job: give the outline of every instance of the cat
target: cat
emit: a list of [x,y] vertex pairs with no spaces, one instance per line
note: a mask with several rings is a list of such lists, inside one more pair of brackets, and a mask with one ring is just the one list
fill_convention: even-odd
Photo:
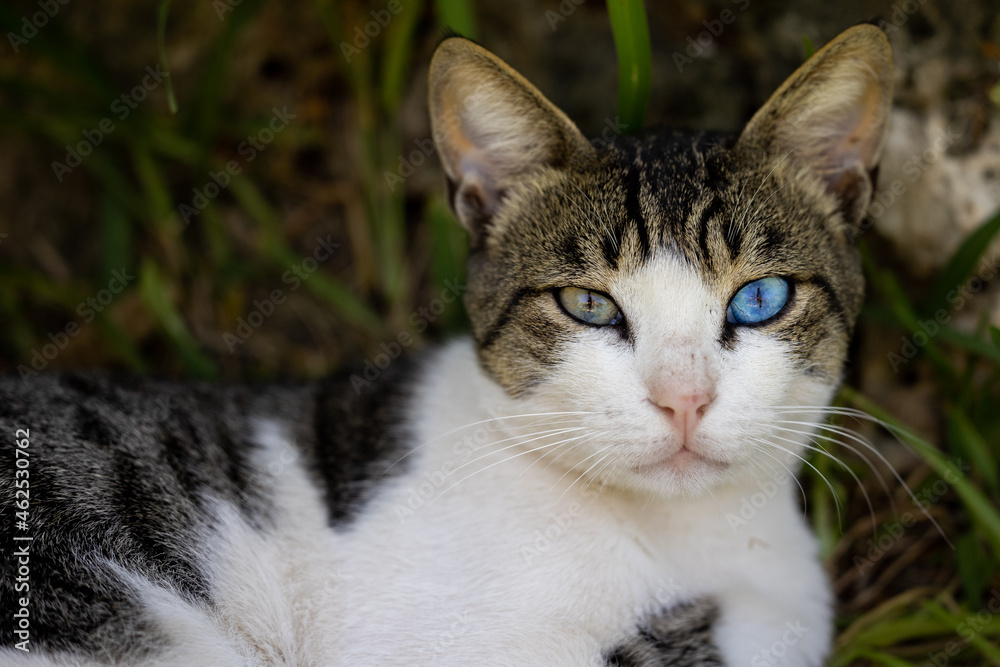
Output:
[[601,666],[821,665],[832,645],[832,593],[790,482],[794,464],[839,383],[863,294],[861,262],[852,242],[870,199],[892,96],[892,53],[884,33],[867,23],[844,31],[795,71],[738,134],[665,132],[621,136],[598,152],[562,112],[508,65],[472,41],[453,36],[441,41],[430,64],[429,101],[434,138],[446,175],[449,202],[471,239],[465,298],[472,334],[391,363],[373,383],[358,387],[346,378],[255,387],[72,373],[0,380],[0,422],[8,442],[2,479],[3,532],[12,537],[2,563],[3,636],[0,663],[7,665],[491,665]]

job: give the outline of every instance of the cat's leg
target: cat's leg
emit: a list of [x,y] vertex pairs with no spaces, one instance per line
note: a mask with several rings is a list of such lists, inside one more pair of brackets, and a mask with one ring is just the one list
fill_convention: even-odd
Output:
[[722,611],[713,634],[727,665],[748,665],[752,667],[821,667],[830,650],[833,625],[833,602],[827,578],[816,558],[778,558],[781,574],[770,574],[770,581],[752,583],[745,587],[724,592],[718,599]]

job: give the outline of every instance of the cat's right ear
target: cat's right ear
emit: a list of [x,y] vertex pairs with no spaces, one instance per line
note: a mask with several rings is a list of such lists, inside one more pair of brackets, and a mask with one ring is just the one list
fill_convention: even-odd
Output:
[[431,62],[429,80],[429,106],[434,139],[448,179],[449,202],[457,217],[470,233],[475,245],[487,231],[492,219],[503,204],[508,186],[515,180],[547,167],[561,168],[575,157],[594,149],[567,116],[550,102],[531,84],[499,58],[467,39],[452,36],[439,44]]
[[886,135],[893,90],[893,65],[891,47],[884,33],[875,25],[861,24],[846,30],[812,56],[783,84],[751,119],[740,138],[739,143],[779,163],[786,160],[818,176],[828,192],[837,198],[845,221],[850,225],[858,224],[866,211],[874,190],[874,175]]

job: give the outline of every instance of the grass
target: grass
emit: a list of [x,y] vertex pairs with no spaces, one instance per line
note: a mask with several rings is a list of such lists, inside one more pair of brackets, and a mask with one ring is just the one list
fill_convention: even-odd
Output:
[[[471,4],[461,0],[409,1],[402,13],[347,62],[339,50],[370,17],[351,3],[313,0],[308,9],[326,36],[326,57],[332,59],[348,89],[302,98],[298,111],[305,117],[331,95],[349,96],[357,132],[347,149],[356,159],[352,186],[334,191],[287,165],[311,161],[328,127],[306,120],[276,134],[259,162],[241,162],[241,172],[189,222],[177,210],[239,154],[236,147],[268,125],[270,106],[254,116],[233,115],[223,95],[239,49],[265,19],[262,2],[244,0],[220,20],[195,76],[176,65],[182,15],[163,1],[149,28],[158,27],[157,59],[175,76],[104,136],[101,143],[53,193],[80,192],[96,201],[97,240],[79,239],[82,257],[69,260],[72,278],[25,260],[0,263],[0,347],[12,367],[25,364],[78,314],[78,306],[106,286],[111,271],[124,266],[136,277],[50,367],[82,358],[109,367],[198,378],[266,378],[325,374],[407,331],[415,336],[411,316],[450,284],[464,282],[465,238],[440,195],[416,200],[384,175],[400,172],[400,156],[413,154],[398,111],[408,82],[424,56],[417,36],[449,26],[466,35],[477,34]],[[976,275],[984,248],[1000,233],[999,214],[971,234],[919,300],[912,297],[904,275],[864,253],[871,294],[859,327],[889,341],[911,337],[943,310],[948,319],[901,366],[899,383],[918,377],[936,399],[931,431],[921,431],[850,383],[842,390],[830,428],[849,427],[879,444],[900,440],[910,453],[893,455],[906,484],[894,480],[889,470],[837,449],[849,471],[818,455],[804,472],[809,511],[839,597],[835,665],[920,665],[946,659],[949,665],[1000,664],[1000,616],[985,611],[1000,587],[1000,332],[983,318],[973,332],[954,326],[955,291]],[[63,147],[81,141],[81,128],[96,128],[123,86],[79,35],[54,20],[29,43],[30,54],[0,68],[0,134],[22,138],[62,160]],[[641,128],[651,77],[649,37],[642,2],[608,0],[610,23],[619,58],[619,114],[629,128]],[[230,354],[220,336],[248,317],[278,287],[288,302]],[[282,278],[298,268],[328,233],[343,252],[294,288]],[[459,307],[437,317],[423,335],[431,338],[462,330],[464,317]],[[22,14],[0,5],[1,32],[18,31]],[[872,525],[861,489],[875,506],[876,526]],[[856,419],[848,410],[863,410],[871,419]],[[329,215],[337,220],[327,225],[311,222]],[[918,509],[907,488],[923,503]]]

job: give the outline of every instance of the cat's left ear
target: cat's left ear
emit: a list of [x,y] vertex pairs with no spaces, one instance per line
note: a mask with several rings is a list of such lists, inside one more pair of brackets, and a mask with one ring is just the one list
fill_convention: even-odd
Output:
[[757,152],[764,151],[770,160],[787,160],[795,166],[813,171],[840,202],[840,208],[848,224],[859,224],[872,198],[874,174],[885,138],[892,99],[893,66],[891,48],[885,35],[877,26],[864,24],[846,30],[807,60],[772,96],[750,121],[740,137],[739,144]]
[[469,231],[475,244],[487,232],[491,220],[503,204],[508,187],[515,179],[522,179],[545,167],[560,168],[570,163],[573,158],[594,150],[568,117],[519,74],[499,58],[471,41],[453,36],[439,45],[432,59],[429,78],[429,103],[434,139],[448,179],[450,203],[460,221]]

